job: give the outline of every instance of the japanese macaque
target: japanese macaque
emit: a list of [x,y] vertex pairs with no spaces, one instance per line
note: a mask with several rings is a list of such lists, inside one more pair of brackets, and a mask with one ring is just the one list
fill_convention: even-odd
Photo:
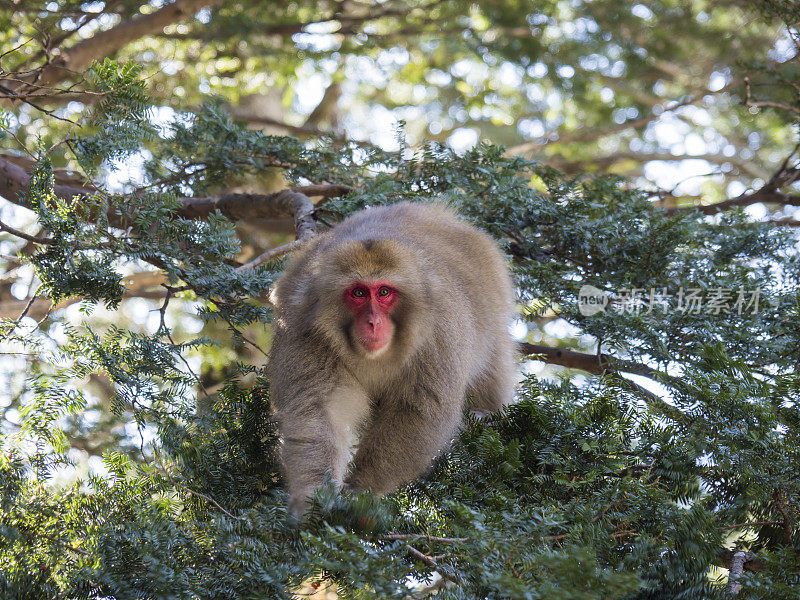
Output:
[[503,257],[491,238],[439,205],[402,203],[358,212],[325,233],[314,238],[290,262],[270,294],[276,310],[274,343],[270,354],[271,396],[282,439],[282,460],[289,493],[289,511],[297,517],[306,511],[310,495],[330,477],[337,486],[385,494],[425,472],[457,433],[465,407],[481,415],[495,411],[512,401],[514,378],[514,345],[507,328],[515,294]]

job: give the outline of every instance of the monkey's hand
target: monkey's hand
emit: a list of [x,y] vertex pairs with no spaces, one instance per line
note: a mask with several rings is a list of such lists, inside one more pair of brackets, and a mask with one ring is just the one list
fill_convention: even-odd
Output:
[[295,494],[290,497],[288,504],[287,511],[291,520],[295,522],[301,522],[311,505],[310,494],[304,496],[300,494]]

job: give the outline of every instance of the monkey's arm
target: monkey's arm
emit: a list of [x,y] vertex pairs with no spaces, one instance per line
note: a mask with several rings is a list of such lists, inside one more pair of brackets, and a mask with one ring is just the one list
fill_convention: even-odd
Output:
[[361,438],[351,471],[345,482],[349,488],[358,490],[369,489],[380,494],[391,492],[401,485],[417,477],[429,469],[435,456],[446,446],[455,434],[461,421],[463,404],[463,394],[454,393],[443,398],[423,398],[411,396],[380,407],[370,425]]
[[289,512],[296,517],[300,517],[308,507],[309,497],[315,489],[324,484],[327,475],[336,479],[337,466],[348,459],[341,456],[331,423],[322,407],[309,398],[300,398],[297,406],[276,411],[282,442],[282,459],[289,496]]
[[336,484],[341,485],[350,453],[339,432],[340,426],[332,417],[329,404],[340,387],[340,378],[336,376],[337,366],[328,354],[321,352],[310,354],[304,349],[304,342],[289,335],[276,337],[270,361],[271,377],[270,398],[282,439],[282,460],[284,474],[289,494],[289,510],[296,517],[302,516],[308,505],[308,497],[330,477]]
[[284,472],[290,497],[289,510],[297,518],[307,510],[309,496],[329,478],[338,487],[342,485],[347,465],[350,459],[356,432],[369,411],[369,401],[363,391],[350,383],[343,383],[331,377],[327,378],[320,377],[315,380],[311,379],[305,386],[297,385],[284,389],[279,383],[274,391],[273,401],[283,444],[282,449]]

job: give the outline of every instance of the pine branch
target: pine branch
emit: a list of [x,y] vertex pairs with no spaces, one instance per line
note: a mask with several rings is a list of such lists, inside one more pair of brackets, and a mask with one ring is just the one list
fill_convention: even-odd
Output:
[[51,244],[56,241],[52,238],[42,237],[29,235],[22,231],[12,227],[0,221],[0,231],[3,231],[27,241],[39,244]]
[[595,354],[581,353],[565,349],[520,342],[519,347],[520,353],[526,356],[535,355],[544,362],[585,371],[595,374],[603,374],[611,372],[624,372],[659,379],[670,377],[666,374],[642,364],[621,360],[605,354]]
[[[176,211],[176,216],[191,219],[199,219],[206,218],[214,212],[219,211],[231,220],[247,220],[256,218],[271,219],[294,218],[298,240],[304,240],[314,234],[316,227],[313,217],[314,205],[303,190],[307,191],[312,195],[326,197],[341,195],[353,189],[348,186],[333,184],[321,184],[299,187],[267,194],[241,193],[233,193],[215,197],[192,197],[180,198],[181,208]],[[32,208],[21,196],[29,182],[29,175],[20,167],[0,157],[0,195],[17,205]],[[88,188],[56,184],[54,190],[57,196],[69,199],[74,198],[83,199],[96,192]],[[131,214],[121,215],[111,212],[107,216],[113,226],[124,228],[128,226],[132,219]],[[85,215],[87,219],[93,215]]]
[[[745,207],[760,203],[776,204],[784,206],[800,206],[800,195],[787,194],[770,188],[767,185],[753,192],[745,194],[723,201],[714,204],[684,207],[678,207],[665,209],[666,214],[673,214],[680,211],[693,210],[698,210],[702,213],[708,215],[716,214],[735,207]],[[791,224],[789,223],[778,222],[781,224]]]
[[665,211],[669,214],[679,211],[696,209],[705,214],[712,215],[734,207],[744,207],[760,203],[771,203],[783,206],[800,206],[800,195],[784,193],[781,189],[797,182],[800,177],[800,165],[789,166],[790,162],[800,150],[800,142],[794,148],[785,158],[779,167],[766,183],[759,189],[753,192],[745,193],[733,198],[710,205],[671,208]]
[[[438,564],[436,560],[416,549],[408,543],[405,546],[410,555],[429,566],[438,568]],[[462,580],[443,571],[439,570],[437,572],[440,574],[442,578],[459,585],[463,584]]]

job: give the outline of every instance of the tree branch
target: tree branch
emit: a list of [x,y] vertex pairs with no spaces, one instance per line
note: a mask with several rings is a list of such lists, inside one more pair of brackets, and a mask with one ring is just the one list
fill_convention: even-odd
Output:
[[[138,15],[111,28],[97,33],[66,50],[55,60],[36,70],[33,76],[26,79],[23,83],[41,88],[55,85],[67,79],[73,74],[82,70],[94,60],[112,55],[125,45],[144,36],[160,32],[168,25],[181,21],[203,9],[217,5],[223,0],[177,0],[150,14]],[[8,86],[17,89],[22,83]]]
[[310,136],[321,136],[328,137],[339,142],[344,142],[348,141],[346,137],[338,135],[333,132],[320,129],[317,127],[308,125],[296,126],[273,118],[260,115],[250,114],[237,114],[236,117],[243,120],[252,125],[266,125],[279,128],[301,138],[306,138]]
[[778,204],[784,206],[800,206],[800,195],[786,194],[782,192],[768,188],[765,186],[751,193],[746,193],[731,199],[708,205],[697,205],[685,207],[677,207],[665,209],[668,215],[679,211],[692,210],[698,210],[704,214],[709,215],[713,215],[733,207],[744,207],[760,203],[769,203]]
[[785,544],[791,547],[792,545],[793,531],[792,520],[784,504],[781,491],[776,488],[773,493],[773,501],[775,506],[782,516],[782,530]]
[[[267,194],[233,193],[217,197],[181,198],[181,207],[176,212],[176,216],[191,219],[205,218],[217,210],[233,221],[261,219],[272,220],[293,218],[296,238],[293,242],[271,249],[244,265],[237,267],[237,271],[252,269],[281,255],[296,249],[317,232],[314,217],[315,207],[308,195],[325,198],[342,195],[354,190],[351,186],[340,184],[313,184]],[[0,194],[13,203],[29,208],[28,203],[23,201],[20,194],[28,184],[29,176],[25,170],[5,159],[0,158]],[[93,192],[87,188],[80,188],[72,186],[56,185],[55,189],[58,196],[66,198],[84,198]],[[0,229],[29,241],[39,243],[52,243],[53,239],[33,237],[0,222]],[[124,228],[129,224],[132,216],[129,211],[124,215],[112,212],[107,215],[110,223],[114,226]]]
[[581,370],[596,374],[601,374],[623,372],[653,378],[660,378],[667,377],[664,373],[642,364],[621,360],[605,354],[594,354],[582,353],[564,349],[521,342],[518,347],[521,354],[525,356],[537,355],[542,357],[543,362]]
[[730,562],[728,582],[728,592],[732,595],[737,595],[742,586],[738,581],[742,574],[744,569],[744,565],[748,554],[742,551],[738,551],[734,555]]
[[[181,207],[176,212],[176,216],[191,219],[204,219],[216,210],[232,220],[271,219],[294,218],[298,240],[304,240],[315,233],[316,227],[313,217],[314,205],[304,191],[316,196],[328,197],[345,194],[354,188],[338,184],[319,184],[295,188],[267,194],[241,193],[232,193],[217,197],[181,198]],[[29,208],[33,208],[20,197],[28,184],[30,177],[24,169],[0,157],[0,195],[15,204]],[[89,188],[57,184],[54,189],[57,196],[67,199],[76,197],[83,199],[95,192]],[[119,227],[127,227],[131,219],[131,214],[122,215],[111,212],[108,216],[110,224]]]
[[326,88],[320,101],[308,116],[304,124],[305,128],[316,128],[322,123],[327,120],[334,120],[337,104],[341,96],[341,85],[339,81],[335,80]]
[[[752,553],[746,552],[743,567],[744,570],[755,573],[762,572],[766,569],[766,566],[762,560]],[[736,553],[735,551],[726,549],[720,551],[717,555],[718,564],[728,569]]]
[[20,529],[20,533],[32,538],[38,538],[47,540],[77,554],[84,556],[90,556],[89,552],[83,549],[77,547],[59,538],[45,534],[36,532],[32,532]]
[[[50,298],[42,297],[35,297],[19,300],[15,298],[0,300],[0,318],[16,318],[23,310],[27,309],[26,315],[36,321],[40,321],[50,313],[66,308],[83,300],[83,298],[75,297],[68,298],[54,304]],[[165,291],[151,291],[134,287],[126,288],[122,298],[140,298],[156,300],[162,300],[165,296]]]
[[659,396],[627,378],[623,377],[621,373],[626,373],[646,377],[660,383],[666,383],[677,388],[683,387],[681,381],[667,374],[642,364],[623,360],[604,354],[590,354],[576,352],[569,350],[521,342],[518,346],[520,353],[526,356],[535,355],[537,359],[547,363],[582,370],[593,374],[609,376],[626,388],[633,391],[643,397],[648,404],[665,416],[677,422],[685,422],[685,415],[676,407],[666,402]]
[[800,227],[800,220],[796,219],[788,218],[784,218],[780,219],[774,219],[767,222],[780,226],[796,227]]
[[316,227],[313,219],[314,205],[305,194],[291,190],[285,190],[268,194],[238,193],[229,194],[219,197],[189,198],[181,198],[181,208],[176,211],[177,216],[192,219],[207,218],[213,211],[219,211],[231,220],[242,220],[256,218],[277,219],[289,216],[295,218],[295,229],[299,240],[309,237],[315,233]]
[[460,579],[438,569],[438,564],[435,559],[419,551],[409,544],[404,545],[408,552],[414,557],[430,567],[436,567],[438,572],[442,578],[459,585],[464,584]]
[[761,188],[753,192],[744,193],[734,198],[713,204],[702,206],[678,207],[667,209],[668,214],[678,210],[697,209],[706,214],[715,214],[729,208],[748,206],[759,203],[771,203],[783,206],[800,206],[800,195],[789,194],[782,192],[781,188],[795,183],[800,177],[800,165],[789,166],[790,162],[800,148],[799,142],[783,161],[777,170]]
[[658,114],[652,113],[648,116],[622,123],[606,129],[600,129],[585,127],[572,131],[562,132],[552,132],[535,140],[514,146],[507,150],[506,155],[514,155],[532,151],[550,144],[592,141],[631,129],[643,126],[659,118],[664,114],[695,102],[702,95],[693,95],[685,100],[674,104]]
[[22,231],[12,227],[0,221],[0,231],[3,231],[30,242],[41,244],[52,244],[55,240],[52,238],[39,237],[30,235]]
[[728,157],[722,154],[676,155],[666,152],[631,152],[623,151],[607,155],[590,157],[586,159],[568,160],[561,155],[549,156],[542,160],[548,164],[561,170],[572,171],[583,169],[588,166],[592,167],[607,168],[621,161],[628,160],[634,160],[640,164],[652,161],[659,161],[670,162],[686,160],[704,160],[710,163],[720,165],[729,163],[741,171],[753,177],[768,178],[770,173],[752,163],[735,157]]
[[[30,178],[28,173],[21,167],[4,158],[0,158],[0,196],[13,203],[30,208],[26,203],[19,201],[20,194],[24,192],[27,187]],[[95,192],[89,188],[56,183],[54,190],[56,195],[62,198],[68,199],[75,196],[84,197]]]
[[239,272],[250,270],[292,251],[296,250],[304,244],[300,239],[278,246],[266,251],[249,262],[235,269]]
[[324,198],[342,196],[354,190],[354,187],[344,184],[311,184],[313,185],[291,187],[291,190],[311,197],[320,196]]
[[777,102],[752,100],[751,93],[751,82],[749,77],[745,77],[744,82],[745,82],[746,96],[744,101],[744,105],[750,107],[769,107],[791,112],[800,115],[800,107]]
[[[259,28],[252,31],[261,36],[289,36],[299,33],[307,33],[306,28],[312,25],[325,24],[338,21],[340,28],[329,33],[340,35],[350,35],[360,31],[355,27],[386,17],[398,16],[407,18],[410,10],[425,11],[434,6],[440,0],[434,0],[428,4],[410,8],[406,6],[388,7],[361,14],[347,14],[339,12],[340,8],[335,13],[305,21],[275,24],[262,24]],[[167,36],[181,39],[190,38],[207,40],[202,31],[199,36],[190,34],[171,34]],[[345,3],[336,3],[341,7]]]
[[425,534],[411,534],[390,533],[379,536],[379,539],[385,541],[412,540],[424,540],[429,542],[454,543],[468,542],[470,538],[463,537],[457,538],[433,536]]

